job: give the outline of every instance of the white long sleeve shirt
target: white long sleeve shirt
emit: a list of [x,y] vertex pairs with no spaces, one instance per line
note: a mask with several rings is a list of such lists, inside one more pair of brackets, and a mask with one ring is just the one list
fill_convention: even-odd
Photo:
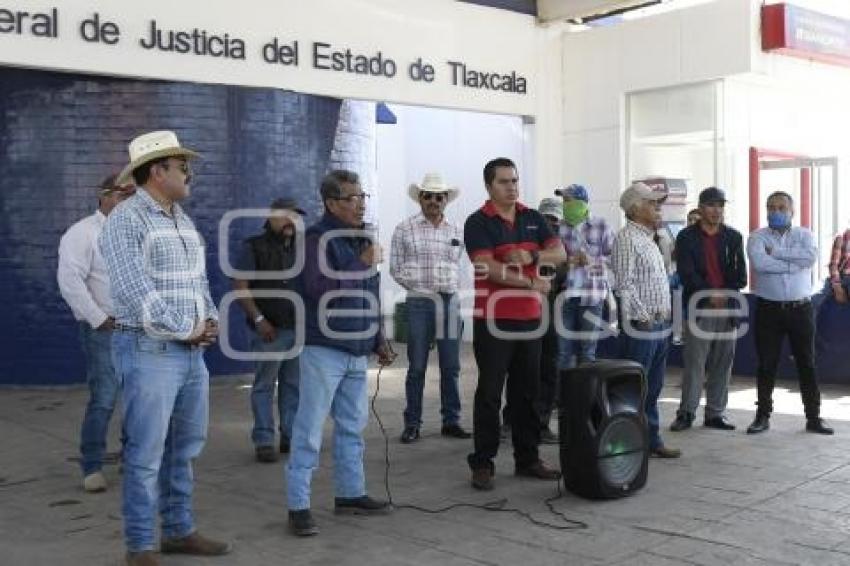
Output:
[[76,319],[85,322],[96,328],[105,322],[107,318],[113,314],[110,286],[105,263],[100,253],[97,241],[106,221],[106,216],[98,210],[93,214],[77,222],[68,229],[60,240],[57,279],[61,295],[70,307]]

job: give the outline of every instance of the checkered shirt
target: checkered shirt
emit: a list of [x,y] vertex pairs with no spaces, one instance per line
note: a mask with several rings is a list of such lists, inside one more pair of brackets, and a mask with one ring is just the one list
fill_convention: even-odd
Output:
[[390,263],[390,275],[406,290],[421,293],[457,293],[459,284],[459,265],[463,249],[463,234],[460,228],[443,219],[437,228],[420,213],[401,222],[395,229],[392,237]]
[[645,321],[656,319],[669,319],[672,305],[668,279],[662,255],[653,238],[654,231],[629,220],[626,225],[619,231],[614,240],[611,262],[614,278],[614,289],[620,297],[624,319]]
[[829,266],[829,271],[830,281],[836,283],[841,281],[842,276],[850,275],[850,229],[841,234],[836,237],[833,244]]
[[597,305],[606,299],[609,288],[609,264],[614,237],[614,233],[603,218],[591,217],[578,225],[572,226],[562,222],[559,235],[565,247],[568,257],[584,252],[588,258],[588,264],[584,266],[572,265],[562,287],[567,297],[581,297],[581,304],[585,306]]
[[169,216],[145,190],[141,189],[132,197],[122,203],[112,211],[99,238],[100,249],[106,263],[111,282],[112,296],[117,323],[131,327],[145,328],[147,332],[163,338],[181,340],[189,338],[197,322],[208,319],[218,319],[218,313],[210,295],[206,271],[203,241],[190,219],[176,203],[173,207],[173,216]]

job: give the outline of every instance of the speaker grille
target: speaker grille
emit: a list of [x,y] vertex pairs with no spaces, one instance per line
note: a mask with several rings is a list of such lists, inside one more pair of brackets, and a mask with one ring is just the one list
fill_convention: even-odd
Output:
[[629,416],[616,416],[609,421],[600,435],[598,449],[600,478],[607,484],[613,488],[627,490],[640,473],[643,465],[644,449],[643,443],[644,439],[643,431],[638,420]]

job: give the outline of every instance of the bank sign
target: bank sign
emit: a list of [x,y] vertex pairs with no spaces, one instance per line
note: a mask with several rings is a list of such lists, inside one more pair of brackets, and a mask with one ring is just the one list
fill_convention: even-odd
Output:
[[805,9],[789,4],[782,3],[762,7],[762,46],[764,51],[771,51],[793,56],[827,63],[850,66],[850,21]]
[[148,0],[144,2],[110,2],[106,0],[83,0],[47,2],[0,0],[0,65],[144,78],[282,88],[314,94],[519,114],[533,114],[534,72],[538,57],[538,31],[531,17],[445,0],[418,2],[391,0],[253,0],[241,4],[227,0]]

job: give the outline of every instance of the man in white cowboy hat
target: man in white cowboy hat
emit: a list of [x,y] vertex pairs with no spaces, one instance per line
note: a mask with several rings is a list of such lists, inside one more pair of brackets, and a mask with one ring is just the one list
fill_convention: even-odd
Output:
[[441,435],[448,437],[464,439],[472,437],[460,424],[461,404],[459,390],[461,321],[457,296],[460,258],[463,251],[463,233],[459,226],[449,222],[444,215],[446,206],[458,196],[459,189],[448,185],[438,173],[427,173],[421,184],[411,184],[408,189],[409,196],[421,207],[421,211],[400,223],[393,233],[391,245],[390,274],[407,292],[406,302],[408,323],[407,348],[409,367],[406,378],[406,392],[407,404],[404,413],[405,424],[401,439],[404,444],[416,441],[420,435],[424,383],[431,342],[436,341],[439,356],[442,424]]
[[198,154],[181,146],[174,132],[160,131],[137,136],[129,145],[130,162],[118,177],[119,184],[133,178],[139,190],[110,216],[98,241],[111,282],[116,323],[113,339],[113,360],[124,385],[123,396],[124,468],[122,506],[128,565],[159,565],[156,550],[156,516],[158,510],[162,519],[161,552],[219,556],[230,551],[231,545],[206,538],[196,532],[192,508],[192,460],[200,454],[206,438],[208,421],[208,373],[203,358],[204,347],[213,343],[217,335],[217,311],[209,293],[202,242],[192,222],[177,202],[187,198],[192,175],[188,161]]
[[102,469],[109,424],[121,387],[113,365],[111,353],[111,340],[114,321],[109,280],[104,262],[96,243],[108,216],[117,205],[135,192],[133,184],[116,185],[117,174],[112,174],[101,183],[98,193],[98,210],[69,227],[60,240],[57,279],[61,294],[71,309],[80,326],[80,338],[86,358],[87,382],[90,394],[81,429],[80,448],[84,490],[91,493],[104,491],[108,486]]

